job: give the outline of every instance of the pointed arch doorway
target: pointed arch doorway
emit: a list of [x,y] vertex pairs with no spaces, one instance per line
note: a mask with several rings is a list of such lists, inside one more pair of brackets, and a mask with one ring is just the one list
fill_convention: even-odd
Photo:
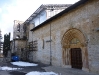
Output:
[[62,50],[63,52],[62,53],[63,57],[62,55],[63,61],[63,65],[66,67],[76,68],[84,70],[88,70],[87,71],[89,70],[88,67],[89,69],[88,64],[88,55],[86,42],[85,38],[83,34],[80,30],[73,28],[74,29],[70,29],[66,32],[65,33],[63,36],[62,41]]

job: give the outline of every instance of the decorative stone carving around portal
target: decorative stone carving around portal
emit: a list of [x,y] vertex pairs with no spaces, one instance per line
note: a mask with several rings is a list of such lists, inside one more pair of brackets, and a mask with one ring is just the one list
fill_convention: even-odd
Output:
[[71,68],[72,66],[71,61],[71,57],[70,50],[73,48],[80,48],[81,49],[82,59],[82,70],[89,71],[88,59],[88,55],[87,46],[85,38],[83,34],[80,30],[73,28],[71,29],[70,29],[64,33],[66,34],[63,35],[62,42],[62,50],[63,52],[62,53],[63,57],[62,55],[63,59],[63,66]]

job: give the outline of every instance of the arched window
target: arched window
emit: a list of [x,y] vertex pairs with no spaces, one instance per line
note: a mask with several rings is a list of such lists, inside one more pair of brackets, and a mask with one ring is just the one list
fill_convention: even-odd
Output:
[[18,23],[17,27],[17,31],[20,32],[20,24]]
[[25,33],[27,28],[26,25],[26,23],[23,27],[23,32]]

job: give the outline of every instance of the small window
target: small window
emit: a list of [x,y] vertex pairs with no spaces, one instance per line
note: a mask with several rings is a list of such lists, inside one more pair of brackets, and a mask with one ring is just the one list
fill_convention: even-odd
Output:
[[44,39],[41,41],[43,42],[42,47],[44,50]]
[[25,24],[23,27],[23,32],[27,32],[26,31],[27,28]]

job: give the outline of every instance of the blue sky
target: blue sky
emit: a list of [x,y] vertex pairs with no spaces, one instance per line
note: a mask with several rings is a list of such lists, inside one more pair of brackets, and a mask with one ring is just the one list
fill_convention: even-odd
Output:
[[80,0],[0,0],[0,28],[2,32],[2,36],[4,36],[4,34],[11,32],[11,40],[13,37],[13,26],[14,22],[12,21],[16,20],[25,21],[38,7],[42,4],[72,4]]

